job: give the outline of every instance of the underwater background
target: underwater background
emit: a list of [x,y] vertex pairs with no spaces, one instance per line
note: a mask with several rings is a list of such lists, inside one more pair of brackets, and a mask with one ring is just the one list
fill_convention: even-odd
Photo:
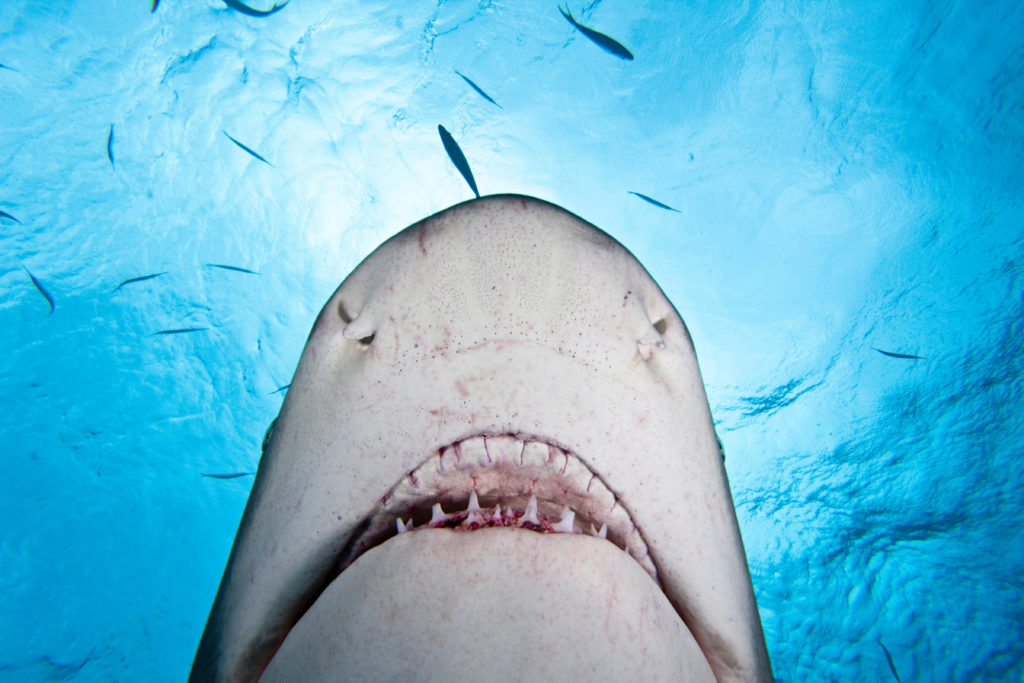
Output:
[[7,681],[182,681],[187,675],[256,470],[264,431],[278,411],[314,317],[344,276],[385,238],[419,219],[473,196],[441,145],[438,124],[458,140],[482,194],[516,192],[555,202],[612,234],[639,258],[673,301],[692,332],[721,442],[775,675],[779,681],[1020,681],[1024,675],[1024,9],[1020,2],[571,2],[564,10],[629,48],[632,61],[603,49],[567,22],[554,1],[415,2],[292,0],[271,15],[254,16],[205,0],[0,0],[0,627],[0,679]]

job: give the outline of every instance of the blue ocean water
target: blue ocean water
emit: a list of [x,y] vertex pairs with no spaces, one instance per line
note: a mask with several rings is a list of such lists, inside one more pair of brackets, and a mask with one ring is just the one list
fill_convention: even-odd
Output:
[[[420,2],[293,0],[269,17],[249,17],[216,0],[88,0],[2,0],[0,15],[0,476],[0,680],[173,681],[186,677],[253,478],[202,477],[256,471],[263,432],[277,412],[315,314],[344,275],[385,238],[422,217],[472,197],[437,137],[440,123],[460,142],[482,193],[519,192],[558,203],[608,231],[633,251],[667,292],[691,328],[721,441],[777,680],[1015,681],[1024,679],[1024,396],[1024,8],[1018,2],[593,2],[568,5],[578,20],[626,44],[636,59],[625,61],[585,39],[550,2]],[[661,209],[629,192],[645,194],[677,210]],[[485,100],[459,74],[471,79],[498,104]]]

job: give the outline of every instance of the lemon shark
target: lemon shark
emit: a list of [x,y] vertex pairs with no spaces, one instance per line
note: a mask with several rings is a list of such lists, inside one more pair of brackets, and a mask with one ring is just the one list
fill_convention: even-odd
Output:
[[191,681],[444,680],[551,680],[572,675],[599,679],[771,681],[771,671],[732,498],[690,334],[672,304],[637,259],[612,237],[562,208],[531,197],[500,194],[456,205],[402,230],[369,255],[342,283],[317,317],[270,435],[191,671]]

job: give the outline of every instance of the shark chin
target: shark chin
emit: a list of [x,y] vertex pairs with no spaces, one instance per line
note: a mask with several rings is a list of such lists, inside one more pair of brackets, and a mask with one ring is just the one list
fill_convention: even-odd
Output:
[[726,474],[690,336],[680,316],[641,264],[611,236],[557,206],[526,196],[499,195],[462,203],[414,224],[385,242],[352,272],[328,301],[313,326],[282,408],[272,428],[191,672],[190,681],[443,680],[542,680],[578,674],[606,680],[768,681],[771,670]]

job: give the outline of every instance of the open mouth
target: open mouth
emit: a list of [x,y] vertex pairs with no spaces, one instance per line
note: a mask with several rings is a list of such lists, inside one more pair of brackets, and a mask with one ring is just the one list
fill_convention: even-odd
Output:
[[361,555],[398,534],[429,528],[446,528],[470,532],[479,528],[498,527],[520,528],[541,533],[586,534],[612,543],[632,556],[657,583],[657,573],[646,542],[626,508],[597,473],[590,469],[577,455],[546,440],[509,434],[472,436],[439,449],[395,484],[358,528],[340,556],[338,570],[343,571]]

